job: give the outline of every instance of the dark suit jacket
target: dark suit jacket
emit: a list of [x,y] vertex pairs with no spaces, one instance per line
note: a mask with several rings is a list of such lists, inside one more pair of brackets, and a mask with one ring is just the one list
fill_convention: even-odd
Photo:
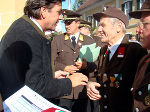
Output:
[[[150,93],[148,91],[148,84],[150,84],[150,54],[146,55],[145,57],[143,57],[139,63],[135,78],[134,80],[132,94],[133,92],[134,102],[134,110],[136,110],[136,109],[140,111],[141,112],[149,112],[150,110],[150,105],[147,105],[146,98],[148,96],[150,96]],[[150,104],[150,99],[149,102]]]
[[[107,46],[106,46],[101,49],[100,58],[99,56],[98,81],[99,81],[101,85],[100,90],[100,94],[102,95],[102,99],[100,101],[100,106],[101,112],[132,112],[132,103],[133,103],[131,91],[130,90],[132,86],[133,81],[136,71],[139,60],[146,54],[147,54],[147,51],[140,46],[139,44],[131,42],[132,43],[129,43],[127,37],[124,37],[123,41],[121,43],[118,47],[116,51],[110,61],[106,63],[106,57],[108,56],[104,56],[106,52]],[[116,85],[118,84],[119,86]],[[112,80],[112,84],[111,82]]]
[[0,83],[1,81],[3,88],[2,86],[1,92],[3,100],[7,98],[23,86],[26,85],[33,89],[35,91],[42,95],[44,97],[48,99],[50,98],[54,98],[70,94],[72,89],[72,85],[70,80],[68,79],[60,79],[62,80],[54,79],[53,76],[51,62],[52,62],[51,57],[51,45],[50,41],[46,39],[44,34],[27,16],[23,16],[14,22],[3,37],[1,42],[0,49]]
[[[69,36],[65,33],[60,35],[59,35],[53,38],[52,45],[52,49],[53,49],[52,53],[54,58],[55,70],[55,71],[60,70],[64,70],[65,67],[69,65],[75,65],[76,60],[77,61],[79,55],[80,47],[81,49],[82,45],[86,45],[91,44],[95,42],[91,37],[86,36],[82,34],[80,34],[78,41],[75,48],[73,46]],[[83,86],[78,86],[80,87],[73,88],[71,95],[64,97],[67,98],[71,99],[75,98],[75,99],[79,98],[83,98],[87,97],[85,89],[84,87],[84,90],[83,90]],[[90,62],[90,65],[88,62],[88,67],[89,69],[79,71],[88,76],[88,74],[93,66],[92,67]],[[81,91],[85,91],[83,92]]]

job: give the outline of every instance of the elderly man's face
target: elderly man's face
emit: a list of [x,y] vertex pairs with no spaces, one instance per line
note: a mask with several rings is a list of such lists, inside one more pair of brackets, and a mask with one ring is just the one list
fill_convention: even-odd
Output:
[[100,19],[100,22],[98,30],[100,33],[100,37],[102,42],[107,43],[108,43],[113,40],[111,39],[114,39],[116,34],[117,34],[116,31],[116,29],[115,25],[112,24],[111,18],[107,17],[104,17]]
[[150,13],[142,13],[141,20],[141,22],[137,28],[137,30],[136,30],[138,34],[139,34],[141,39],[142,45],[144,48],[150,49]]

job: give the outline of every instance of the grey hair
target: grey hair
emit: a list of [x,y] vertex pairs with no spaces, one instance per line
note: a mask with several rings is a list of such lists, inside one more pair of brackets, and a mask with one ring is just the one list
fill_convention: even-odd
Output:
[[126,33],[126,29],[125,25],[122,21],[117,18],[111,18],[111,21],[113,25],[117,22],[120,22],[122,25],[122,30],[125,34]]

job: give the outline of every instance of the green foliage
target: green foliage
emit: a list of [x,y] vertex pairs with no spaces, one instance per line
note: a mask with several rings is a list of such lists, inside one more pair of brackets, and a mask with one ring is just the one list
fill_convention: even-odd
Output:
[[73,6],[73,11],[75,11],[87,0],[75,0],[75,2]]

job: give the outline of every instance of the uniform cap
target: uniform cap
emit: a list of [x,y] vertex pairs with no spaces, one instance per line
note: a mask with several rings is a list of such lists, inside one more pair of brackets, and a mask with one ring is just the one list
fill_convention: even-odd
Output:
[[116,8],[111,6],[106,6],[105,8],[104,6],[103,12],[97,13],[93,15],[94,18],[98,21],[99,21],[101,17],[105,16],[109,16],[113,18],[116,18],[122,21],[125,25],[127,27],[129,23],[128,17],[124,14],[124,12],[119,9]]
[[92,25],[92,23],[84,20],[80,20],[80,27],[85,27],[83,26],[91,27]]

